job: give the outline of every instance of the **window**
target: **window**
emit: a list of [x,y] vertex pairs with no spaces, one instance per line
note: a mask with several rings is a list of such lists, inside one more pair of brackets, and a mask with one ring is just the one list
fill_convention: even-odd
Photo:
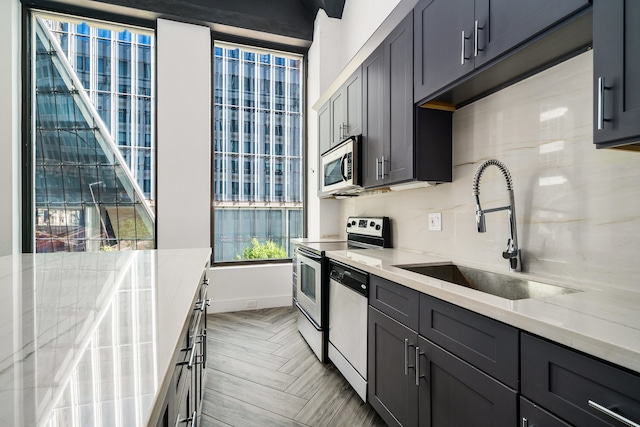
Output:
[[[290,239],[303,236],[302,138],[304,121],[300,107],[303,103],[302,58],[297,55],[217,42],[214,47],[214,106],[213,165],[214,211],[213,244],[214,263],[243,259],[245,250],[252,247],[254,239],[261,245],[271,240],[291,254]],[[229,166],[225,167],[226,159],[234,156]]]
[[154,37],[151,30],[125,27],[116,23],[95,22],[78,17],[33,12],[31,22],[34,57],[31,67],[33,71],[33,122],[30,131],[34,156],[34,194],[35,252],[146,249],[155,248],[155,233],[153,203],[155,184],[154,118],[152,88],[154,84],[153,61]]

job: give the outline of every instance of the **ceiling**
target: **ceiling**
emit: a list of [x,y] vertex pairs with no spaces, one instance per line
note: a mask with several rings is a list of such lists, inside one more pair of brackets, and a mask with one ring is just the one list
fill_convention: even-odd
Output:
[[[334,18],[341,18],[345,0],[97,0],[97,2],[143,10],[155,13],[160,16],[165,15],[174,16],[179,18],[212,24],[213,29],[225,33],[225,29],[232,33],[242,30],[247,30],[244,37],[255,38],[262,33],[265,39],[279,43],[296,45],[300,47],[307,47],[311,44],[313,37],[313,28],[316,15],[319,9],[324,9],[328,16]],[[269,35],[276,36],[274,40],[269,40]],[[241,32],[235,35],[243,36]]]

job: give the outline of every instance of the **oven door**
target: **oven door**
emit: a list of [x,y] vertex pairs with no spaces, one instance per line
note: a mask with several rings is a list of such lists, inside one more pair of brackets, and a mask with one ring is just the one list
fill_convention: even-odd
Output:
[[322,329],[322,311],[321,307],[322,295],[322,257],[299,248],[297,255],[297,284],[296,286],[298,307],[310,318],[318,330]]

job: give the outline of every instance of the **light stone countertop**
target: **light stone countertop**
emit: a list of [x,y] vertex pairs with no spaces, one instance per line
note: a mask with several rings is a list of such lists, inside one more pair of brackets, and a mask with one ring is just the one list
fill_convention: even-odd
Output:
[[173,359],[177,354],[182,332],[189,318],[192,303],[200,284],[201,276],[210,256],[210,248],[173,250],[80,253],[29,254],[0,257],[0,412],[3,425],[73,426],[104,425],[145,426],[162,402],[174,370]]
[[[428,254],[396,249],[349,249],[327,252],[326,256],[370,273],[513,326],[640,373],[640,292],[588,285],[577,282],[564,282],[523,273],[509,273],[506,260],[503,270],[490,269],[470,263]],[[399,265],[424,264],[447,264],[452,263],[467,266],[575,289],[579,292],[548,297],[517,300],[509,300],[395,267]]]

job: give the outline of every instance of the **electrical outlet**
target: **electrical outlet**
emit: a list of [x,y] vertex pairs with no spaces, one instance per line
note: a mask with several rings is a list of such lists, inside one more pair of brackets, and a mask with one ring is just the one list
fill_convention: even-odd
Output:
[[256,308],[257,306],[257,301],[255,300],[247,300],[246,303],[246,308]]
[[429,213],[428,217],[429,221],[429,230],[432,231],[440,231],[442,230],[441,217],[441,213]]

